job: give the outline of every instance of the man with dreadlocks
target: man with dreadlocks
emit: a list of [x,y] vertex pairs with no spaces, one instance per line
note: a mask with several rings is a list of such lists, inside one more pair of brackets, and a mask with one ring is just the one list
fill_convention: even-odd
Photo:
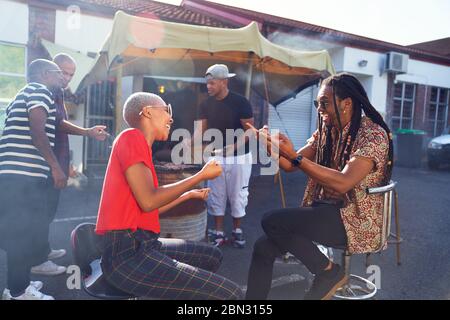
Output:
[[318,129],[307,142],[306,146],[296,152],[292,144],[285,135],[269,136],[267,128],[260,129],[257,133],[259,137],[268,139],[268,152],[272,150],[271,146],[279,144],[279,153],[280,167],[288,172],[301,170],[309,177],[303,200],[302,207],[281,209],[267,212],[262,219],[262,226],[265,234],[255,242],[248,278],[247,299],[266,299],[270,289],[273,265],[276,258],[284,253],[289,252],[302,262],[315,276],[312,286],[306,294],[304,299],[330,299],[335,291],[347,281],[343,268],[329,260],[314,243],[318,243],[332,247],[346,246],[351,253],[364,253],[373,251],[380,243],[383,199],[381,195],[367,195],[366,188],[382,186],[390,180],[393,163],[393,153],[392,136],[388,127],[381,116],[372,105],[361,83],[353,75],[342,73],[325,79],[322,83],[315,103],[318,113]]

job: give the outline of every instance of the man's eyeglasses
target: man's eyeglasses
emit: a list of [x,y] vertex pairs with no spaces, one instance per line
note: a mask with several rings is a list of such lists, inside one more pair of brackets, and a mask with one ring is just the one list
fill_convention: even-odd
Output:
[[[168,104],[164,106],[147,106],[145,107],[152,108],[164,108],[166,112],[170,115],[171,118],[173,114],[172,111],[172,109],[171,104]],[[139,114],[140,117],[143,113],[143,109]]]
[[63,74],[63,71],[59,70],[46,70],[46,72],[52,72],[57,73],[61,75]]
[[327,108],[329,104],[329,102],[327,101],[322,101],[314,100],[314,105],[316,109],[320,107],[320,108],[324,109],[328,109]]

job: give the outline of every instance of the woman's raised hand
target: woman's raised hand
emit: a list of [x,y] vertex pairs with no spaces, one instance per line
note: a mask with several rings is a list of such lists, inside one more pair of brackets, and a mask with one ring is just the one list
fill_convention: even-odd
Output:
[[200,173],[204,181],[205,180],[210,180],[215,178],[219,176],[222,172],[222,168],[220,164],[215,159],[211,159],[211,160],[207,162],[201,170]]
[[206,201],[208,197],[210,190],[210,188],[203,188],[201,189],[194,189],[187,192],[186,191],[186,196],[190,199],[198,199]]

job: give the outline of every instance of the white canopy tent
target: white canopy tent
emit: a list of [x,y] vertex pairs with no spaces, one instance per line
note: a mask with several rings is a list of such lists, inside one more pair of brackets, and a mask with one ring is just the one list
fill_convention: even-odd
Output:
[[225,63],[245,83],[275,106],[287,99],[293,97],[302,89],[317,81],[322,77],[335,72],[327,50],[307,52],[293,50],[272,43],[261,35],[257,24],[253,22],[247,26],[239,29],[227,29],[190,25],[132,16],[120,11],[115,16],[113,27],[101,50],[96,62],[79,87],[80,89],[89,84],[112,76],[147,75],[158,77],[203,77],[207,67],[215,63]]

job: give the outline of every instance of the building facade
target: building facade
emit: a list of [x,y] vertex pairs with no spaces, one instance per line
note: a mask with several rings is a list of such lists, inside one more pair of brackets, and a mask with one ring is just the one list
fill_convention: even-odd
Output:
[[[233,26],[205,15],[176,6],[150,1],[135,0],[131,1],[58,0],[24,1],[0,0],[0,134],[3,126],[6,106],[26,83],[26,66],[33,60],[39,58],[52,58],[48,50],[41,43],[42,39],[52,42],[64,52],[77,52],[94,57],[101,48],[112,27],[114,15],[117,10],[122,10],[130,14],[169,21],[226,28]],[[118,95],[123,102],[132,92],[144,90],[144,75],[134,77],[124,77],[121,82],[122,86],[117,91],[115,78],[91,86],[76,96],[66,91],[66,107],[70,121],[77,125],[87,127],[97,124],[107,125],[109,132],[114,133],[116,120],[113,108]],[[83,172],[89,167],[104,167],[108,160],[112,140],[106,143],[89,140],[79,136],[69,136],[72,162],[77,171]]]
[[[244,26],[253,21],[257,22],[261,32],[272,42],[298,50],[329,50],[336,72],[351,72],[362,82],[373,104],[385,118],[394,132],[399,129],[417,129],[426,131],[429,138],[439,135],[450,123],[450,63],[449,44],[450,38],[407,47],[354,35],[297,21],[201,0],[183,0],[179,7],[152,1],[136,0],[125,1],[113,0],[34,0],[24,1],[0,0],[0,123],[3,124],[4,108],[26,81],[26,65],[35,58],[50,58],[49,54],[39,41],[43,38],[61,47],[92,56],[98,52],[111,29],[115,12],[119,9],[131,14],[169,21],[225,28],[236,28]],[[159,90],[172,85],[165,80],[148,79],[143,75],[133,77],[124,77],[118,89],[114,79],[92,85],[76,97],[69,97],[69,116],[71,121],[82,126],[90,126],[96,123],[106,124],[112,133],[115,129],[116,118],[111,109],[116,103],[115,98],[123,101],[133,92],[146,89]],[[317,86],[312,86],[299,93],[296,98],[285,102],[276,108],[265,103],[262,97],[252,94],[251,99],[258,125],[267,124],[287,134],[299,149],[315,129],[317,116],[313,104],[317,91]],[[109,152],[108,145],[88,141],[80,137],[71,136],[72,163],[79,172],[90,166],[106,164]],[[205,95],[205,90],[194,84],[192,88],[199,95]]]
[[[252,21],[257,21],[263,34],[272,42],[298,50],[329,50],[336,72],[349,72],[356,76],[363,84],[373,105],[383,116],[394,132],[400,129],[416,129],[426,131],[428,139],[441,134],[445,128],[450,126],[450,114],[449,110],[450,96],[450,38],[409,46],[403,46],[354,35],[311,24],[202,0],[184,0],[181,5],[194,11],[209,15],[219,20],[242,26]],[[275,110],[271,108],[269,112],[269,123],[287,132],[298,147],[304,145],[307,129],[311,133],[315,127],[315,112],[312,101],[315,96],[314,88],[309,88],[305,92],[301,92],[298,97]],[[399,62],[401,66],[394,66],[392,62]],[[401,59],[396,61],[388,56]]]

